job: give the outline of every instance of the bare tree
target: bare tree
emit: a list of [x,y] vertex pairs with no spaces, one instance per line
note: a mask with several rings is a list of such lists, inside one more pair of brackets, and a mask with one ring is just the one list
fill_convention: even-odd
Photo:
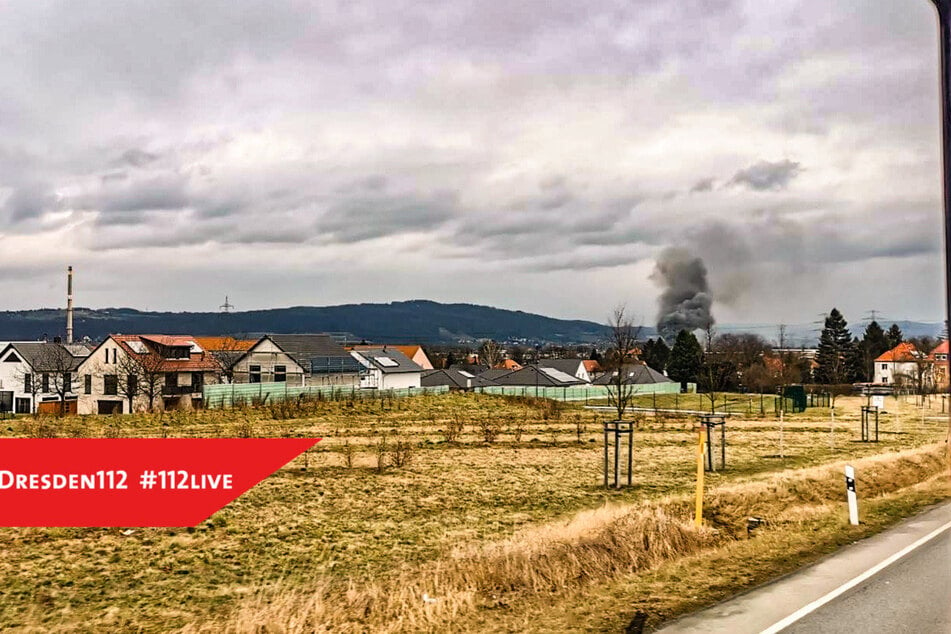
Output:
[[499,344],[491,339],[483,341],[479,351],[480,361],[485,364],[490,368],[493,368],[504,360],[503,350]]
[[637,359],[636,346],[642,329],[642,325],[636,325],[626,312],[626,306],[620,305],[615,308],[609,321],[610,335],[610,349],[606,359],[609,371],[613,370],[614,374],[607,388],[609,404],[616,409],[618,422],[623,420],[625,412],[630,405],[635,393],[635,385],[628,381],[628,374],[627,367]]
[[59,416],[67,414],[67,406],[66,397],[73,392],[73,387],[75,378],[74,373],[77,364],[75,359],[65,347],[57,343],[47,343],[40,348],[37,354],[35,354],[31,364],[35,373],[32,379],[34,384],[39,380],[39,392],[55,394],[58,402]]
[[145,355],[135,355],[125,354],[118,359],[115,368],[115,372],[117,376],[117,381],[116,385],[118,393],[124,397],[128,403],[128,413],[134,412],[134,405],[136,397],[142,393],[142,378],[141,374],[142,370],[140,362],[138,358]]

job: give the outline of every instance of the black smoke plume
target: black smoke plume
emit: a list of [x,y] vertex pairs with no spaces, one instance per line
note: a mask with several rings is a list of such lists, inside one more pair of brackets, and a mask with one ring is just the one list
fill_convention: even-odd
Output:
[[654,271],[651,277],[662,289],[659,299],[659,309],[657,321],[657,330],[665,340],[672,341],[680,330],[685,329],[689,331],[710,328],[715,321],[711,311],[712,299],[707,280],[707,270],[702,259],[681,248],[669,247],[662,251],[657,260]]

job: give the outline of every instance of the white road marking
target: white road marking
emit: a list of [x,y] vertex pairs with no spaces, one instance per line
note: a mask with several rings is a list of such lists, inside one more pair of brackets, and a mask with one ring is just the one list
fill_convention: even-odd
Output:
[[951,528],[951,520],[935,530],[849,581],[816,600],[810,603],[766,629],[762,630],[760,634],[776,634],[782,630],[856,586],[873,576],[882,570]]

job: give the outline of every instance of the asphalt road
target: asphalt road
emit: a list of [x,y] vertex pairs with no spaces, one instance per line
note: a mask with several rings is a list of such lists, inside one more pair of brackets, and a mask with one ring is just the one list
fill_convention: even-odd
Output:
[[866,581],[807,615],[795,623],[781,631],[785,634],[851,634],[857,632],[891,633],[910,632],[921,634],[945,634],[951,632],[951,530],[947,530],[939,536],[905,556]]
[[667,624],[658,631],[667,634],[730,634],[875,633],[951,634],[951,503],[945,503],[907,520],[889,530],[846,547],[813,565],[725,601]]

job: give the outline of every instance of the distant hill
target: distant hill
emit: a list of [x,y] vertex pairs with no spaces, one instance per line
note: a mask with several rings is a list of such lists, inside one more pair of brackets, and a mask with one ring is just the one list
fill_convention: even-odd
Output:
[[[243,336],[262,333],[348,332],[360,339],[383,343],[409,342],[446,343],[489,338],[504,341],[590,343],[605,340],[607,330],[604,325],[582,320],[564,320],[523,312],[469,304],[445,304],[424,300],[414,300],[384,304],[357,304],[321,307],[298,307],[227,313],[149,312],[126,308],[89,309],[77,307],[74,317],[75,339],[101,340],[111,333],[147,333]],[[33,339],[44,336],[63,336],[65,328],[65,312],[62,308],[0,312],[0,340]]]

